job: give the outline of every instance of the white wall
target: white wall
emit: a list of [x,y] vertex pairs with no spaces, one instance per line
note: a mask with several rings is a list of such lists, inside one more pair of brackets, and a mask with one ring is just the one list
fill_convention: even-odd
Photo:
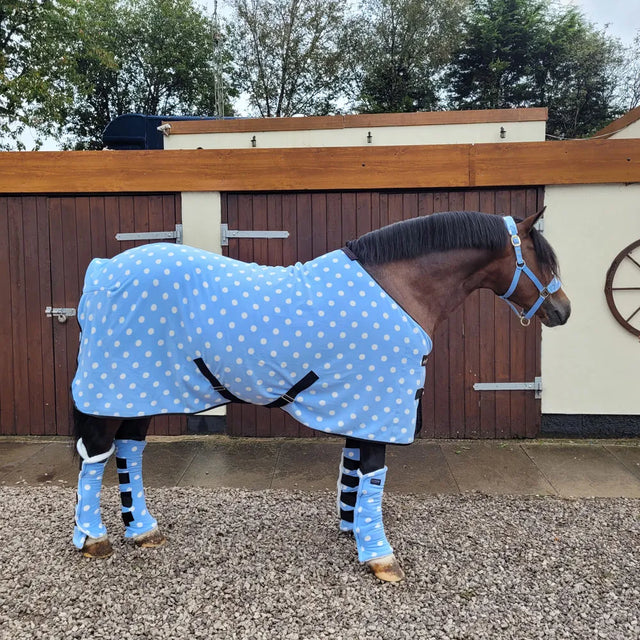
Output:
[[219,192],[203,192],[199,193],[189,192],[182,192],[182,201],[183,244],[192,246],[221,254],[220,236],[221,214],[221,196]]
[[617,132],[611,136],[611,139],[621,139],[640,138],[640,120],[632,123],[623,129]]
[[[579,414],[640,414],[640,342],[617,323],[609,311],[604,294],[604,285],[609,266],[619,252],[640,237],[640,184],[629,185],[596,185],[550,186],[546,188],[545,237],[551,242],[559,257],[562,282],[572,304],[572,315],[564,327],[549,329],[543,327],[542,342],[543,413]],[[640,272],[630,263],[619,275],[631,286],[640,286]],[[635,303],[629,313],[640,305],[640,297],[634,293]]]
[[[221,197],[219,192],[205,192],[199,193],[183,192],[181,205],[182,209],[183,239],[184,244],[221,254],[220,237],[221,211]],[[202,413],[201,415],[226,415],[226,406],[221,406]]]
[[[330,147],[366,146],[368,132],[372,135],[372,145],[384,146],[395,145],[460,144],[478,143],[543,141],[545,137],[545,121],[528,122],[480,123],[476,124],[409,126],[325,129],[298,131],[280,131],[229,133],[175,134],[164,137],[164,149],[190,149],[203,148],[207,149],[252,148],[251,140],[255,135],[257,148]],[[506,136],[503,140],[499,134],[502,126],[506,131]]]

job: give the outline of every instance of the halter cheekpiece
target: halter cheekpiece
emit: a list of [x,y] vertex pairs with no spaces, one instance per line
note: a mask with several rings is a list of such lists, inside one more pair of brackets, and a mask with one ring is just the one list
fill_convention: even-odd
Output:
[[[515,252],[516,258],[516,269],[511,284],[505,294],[500,296],[513,310],[518,315],[523,326],[528,326],[532,317],[543,303],[548,296],[558,291],[562,286],[560,280],[554,276],[547,286],[543,286],[541,282],[526,264],[522,256],[521,243],[516,224],[512,217],[506,215],[503,220],[510,235],[510,240]],[[509,299],[516,289],[518,285],[520,277],[523,272],[525,273],[536,287],[540,295],[537,300],[527,312],[523,309],[519,310]]]

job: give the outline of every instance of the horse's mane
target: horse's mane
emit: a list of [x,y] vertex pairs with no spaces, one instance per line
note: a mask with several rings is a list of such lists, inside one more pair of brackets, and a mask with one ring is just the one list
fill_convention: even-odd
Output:
[[[436,213],[395,223],[366,234],[355,240],[348,242],[347,246],[363,265],[378,265],[390,262],[416,258],[427,253],[460,249],[483,249],[491,251],[501,251],[508,241],[509,235],[501,216],[477,212],[457,211]],[[558,263],[554,251],[544,237],[536,230],[532,228],[531,235],[539,265],[554,274],[558,273]]]

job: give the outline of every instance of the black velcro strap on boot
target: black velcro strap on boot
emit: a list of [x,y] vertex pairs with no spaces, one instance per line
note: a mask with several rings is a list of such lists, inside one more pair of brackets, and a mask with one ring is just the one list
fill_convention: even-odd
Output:
[[340,480],[341,484],[345,486],[350,488],[354,488],[358,487],[359,483],[359,476],[350,476],[342,473]]
[[347,522],[353,523],[354,521],[354,511],[352,510],[346,510],[340,509],[340,515],[341,519]]
[[279,398],[265,406],[268,408],[278,408],[286,405],[294,401],[296,396],[301,392],[307,389],[319,379],[318,375],[311,371],[310,371],[296,383],[284,394]]
[[202,358],[195,358],[194,362],[200,371],[207,379],[210,383],[215,391],[219,393],[224,398],[230,402],[235,403],[241,403],[246,404],[246,402],[233,394],[225,387],[222,384],[212,373],[205,364]]
[[355,460],[351,458],[348,458],[343,456],[343,467],[348,470],[353,471],[357,470],[359,467],[359,460]]
[[350,492],[342,491],[340,494],[340,501],[348,506],[355,507],[357,499],[357,491]]
[[127,508],[131,508],[132,506],[132,493],[129,491],[125,492],[121,492],[121,502],[123,507]]

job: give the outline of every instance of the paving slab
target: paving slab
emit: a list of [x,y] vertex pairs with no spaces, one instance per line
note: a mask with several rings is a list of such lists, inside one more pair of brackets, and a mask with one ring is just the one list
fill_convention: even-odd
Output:
[[202,448],[202,443],[197,441],[186,442],[178,441],[172,443],[156,442],[150,441],[146,446],[143,459],[143,475],[146,486],[163,487],[177,486]]
[[440,444],[429,442],[417,441],[408,446],[393,446],[387,447],[387,465],[389,469],[385,488],[390,492],[410,494],[414,493],[430,495],[459,493],[459,488],[452,474]]
[[343,446],[338,442],[325,442],[321,441],[304,443],[300,440],[283,442],[280,448],[276,466],[272,481],[271,488],[278,489],[323,490],[335,490],[337,482],[341,455]]
[[624,465],[626,469],[632,473],[636,478],[640,480],[640,446],[635,447],[623,446],[605,446],[605,449]]
[[540,444],[530,444],[523,447],[539,469],[559,494],[566,497],[617,497],[640,498],[640,479],[629,470],[619,458],[602,445]]
[[45,444],[32,442],[22,442],[8,440],[0,442],[0,484],[8,483],[13,484],[16,482],[15,475],[29,459],[38,455],[43,451]]
[[554,495],[556,492],[554,488],[523,450],[520,444],[509,441],[461,441],[441,444],[443,453],[457,484],[462,492],[478,492],[490,495]]
[[217,440],[203,440],[202,445],[179,481],[177,486],[226,487],[256,489],[266,489],[270,488],[274,474],[279,450],[282,443],[276,441],[230,440]]
[[[70,440],[66,441],[47,443],[39,447],[29,445],[28,449],[17,445],[14,462],[4,466],[0,476],[0,481],[4,484],[25,484],[32,485],[47,484],[74,485],[77,481],[78,470],[77,463],[73,457],[73,446]],[[34,453],[19,460],[19,454],[27,454],[30,450]]]

